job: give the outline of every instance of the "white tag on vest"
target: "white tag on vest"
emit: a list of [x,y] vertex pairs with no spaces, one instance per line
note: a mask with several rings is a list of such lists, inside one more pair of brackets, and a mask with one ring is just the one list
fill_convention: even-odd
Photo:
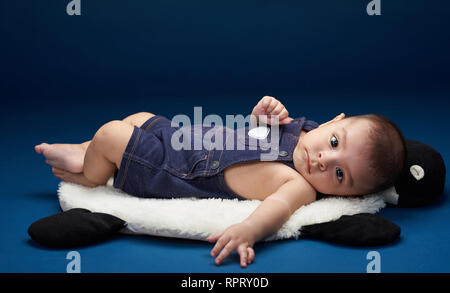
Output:
[[268,127],[264,126],[258,126],[260,127],[256,127],[248,131],[248,135],[253,138],[260,139],[265,139],[268,135],[270,131],[270,130]]

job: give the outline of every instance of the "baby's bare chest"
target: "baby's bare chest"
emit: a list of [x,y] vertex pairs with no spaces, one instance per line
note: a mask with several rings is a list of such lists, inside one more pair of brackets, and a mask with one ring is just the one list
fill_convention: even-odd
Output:
[[288,180],[301,175],[285,164],[278,162],[271,162],[252,161],[235,164],[229,167],[224,170],[224,178],[229,188],[239,195],[245,198],[263,200],[268,196],[274,192],[284,183]]

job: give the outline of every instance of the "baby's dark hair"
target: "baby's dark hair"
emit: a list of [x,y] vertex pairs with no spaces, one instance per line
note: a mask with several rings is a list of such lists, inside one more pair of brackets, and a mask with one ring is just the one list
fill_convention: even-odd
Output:
[[366,150],[369,157],[369,167],[375,179],[375,186],[370,188],[370,193],[379,192],[393,186],[399,176],[404,168],[407,152],[405,138],[397,126],[390,120],[382,115],[374,114],[367,114],[365,115],[353,116],[354,118],[365,119],[371,122],[371,127],[368,131],[368,135],[370,142]]

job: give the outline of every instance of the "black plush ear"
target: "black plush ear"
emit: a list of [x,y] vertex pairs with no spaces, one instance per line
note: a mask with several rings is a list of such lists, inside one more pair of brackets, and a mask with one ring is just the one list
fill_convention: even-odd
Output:
[[52,248],[69,248],[87,245],[99,242],[111,237],[126,225],[125,221],[111,215],[102,213],[92,213],[88,210],[84,209],[76,208],[47,217],[40,219],[29,226],[28,233],[32,239],[42,245]]
[[301,229],[301,237],[310,238],[328,242],[353,246],[376,246],[389,244],[399,237],[401,230],[397,225],[375,214],[361,213],[362,214],[350,215],[352,216],[344,215],[335,221],[323,223],[304,226]]
[[431,147],[421,142],[412,140],[406,140],[407,156],[403,172],[397,180],[395,184],[395,189],[398,194],[398,207],[418,207],[430,204],[434,202],[443,194],[446,172],[445,164],[440,153]]

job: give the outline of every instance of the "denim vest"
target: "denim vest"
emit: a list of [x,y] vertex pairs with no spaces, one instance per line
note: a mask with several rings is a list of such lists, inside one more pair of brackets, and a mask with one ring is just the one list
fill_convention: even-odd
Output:
[[[252,161],[268,161],[281,162],[293,168],[293,152],[298,142],[301,130],[308,131],[318,127],[318,123],[302,117],[292,120],[290,124],[278,126],[278,136],[272,126],[267,126],[270,130],[266,138],[256,139],[249,135],[250,127],[234,130],[224,127],[214,127],[195,125],[184,130],[193,138],[190,143],[192,148],[202,140],[203,146],[201,150],[169,150],[172,163],[168,161],[164,169],[174,175],[183,179],[193,179],[199,177],[205,177],[214,176],[222,172],[225,168],[238,163]],[[210,140],[207,137],[215,138]],[[221,141],[216,138],[223,138]]]
[[[237,163],[251,161],[259,161],[268,159],[284,163],[294,169],[292,158],[293,152],[298,142],[301,130],[309,131],[317,127],[318,123],[301,118],[295,119],[289,124],[276,128],[269,127],[270,131],[266,137],[257,140],[249,136],[249,127],[234,130],[226,127],[197,125],[182,127],[173,127],[170,120],[160,115],[156,115],[143,124],[141,128],[135,128],[123,156],[121,167],[114,177],[114,186],[132,195],[141,197],[178,198],[185,197],[239,199],[244,199],[229,188],[224,179],[224,169]],[[180,141],[183,147],[179,148]]]

